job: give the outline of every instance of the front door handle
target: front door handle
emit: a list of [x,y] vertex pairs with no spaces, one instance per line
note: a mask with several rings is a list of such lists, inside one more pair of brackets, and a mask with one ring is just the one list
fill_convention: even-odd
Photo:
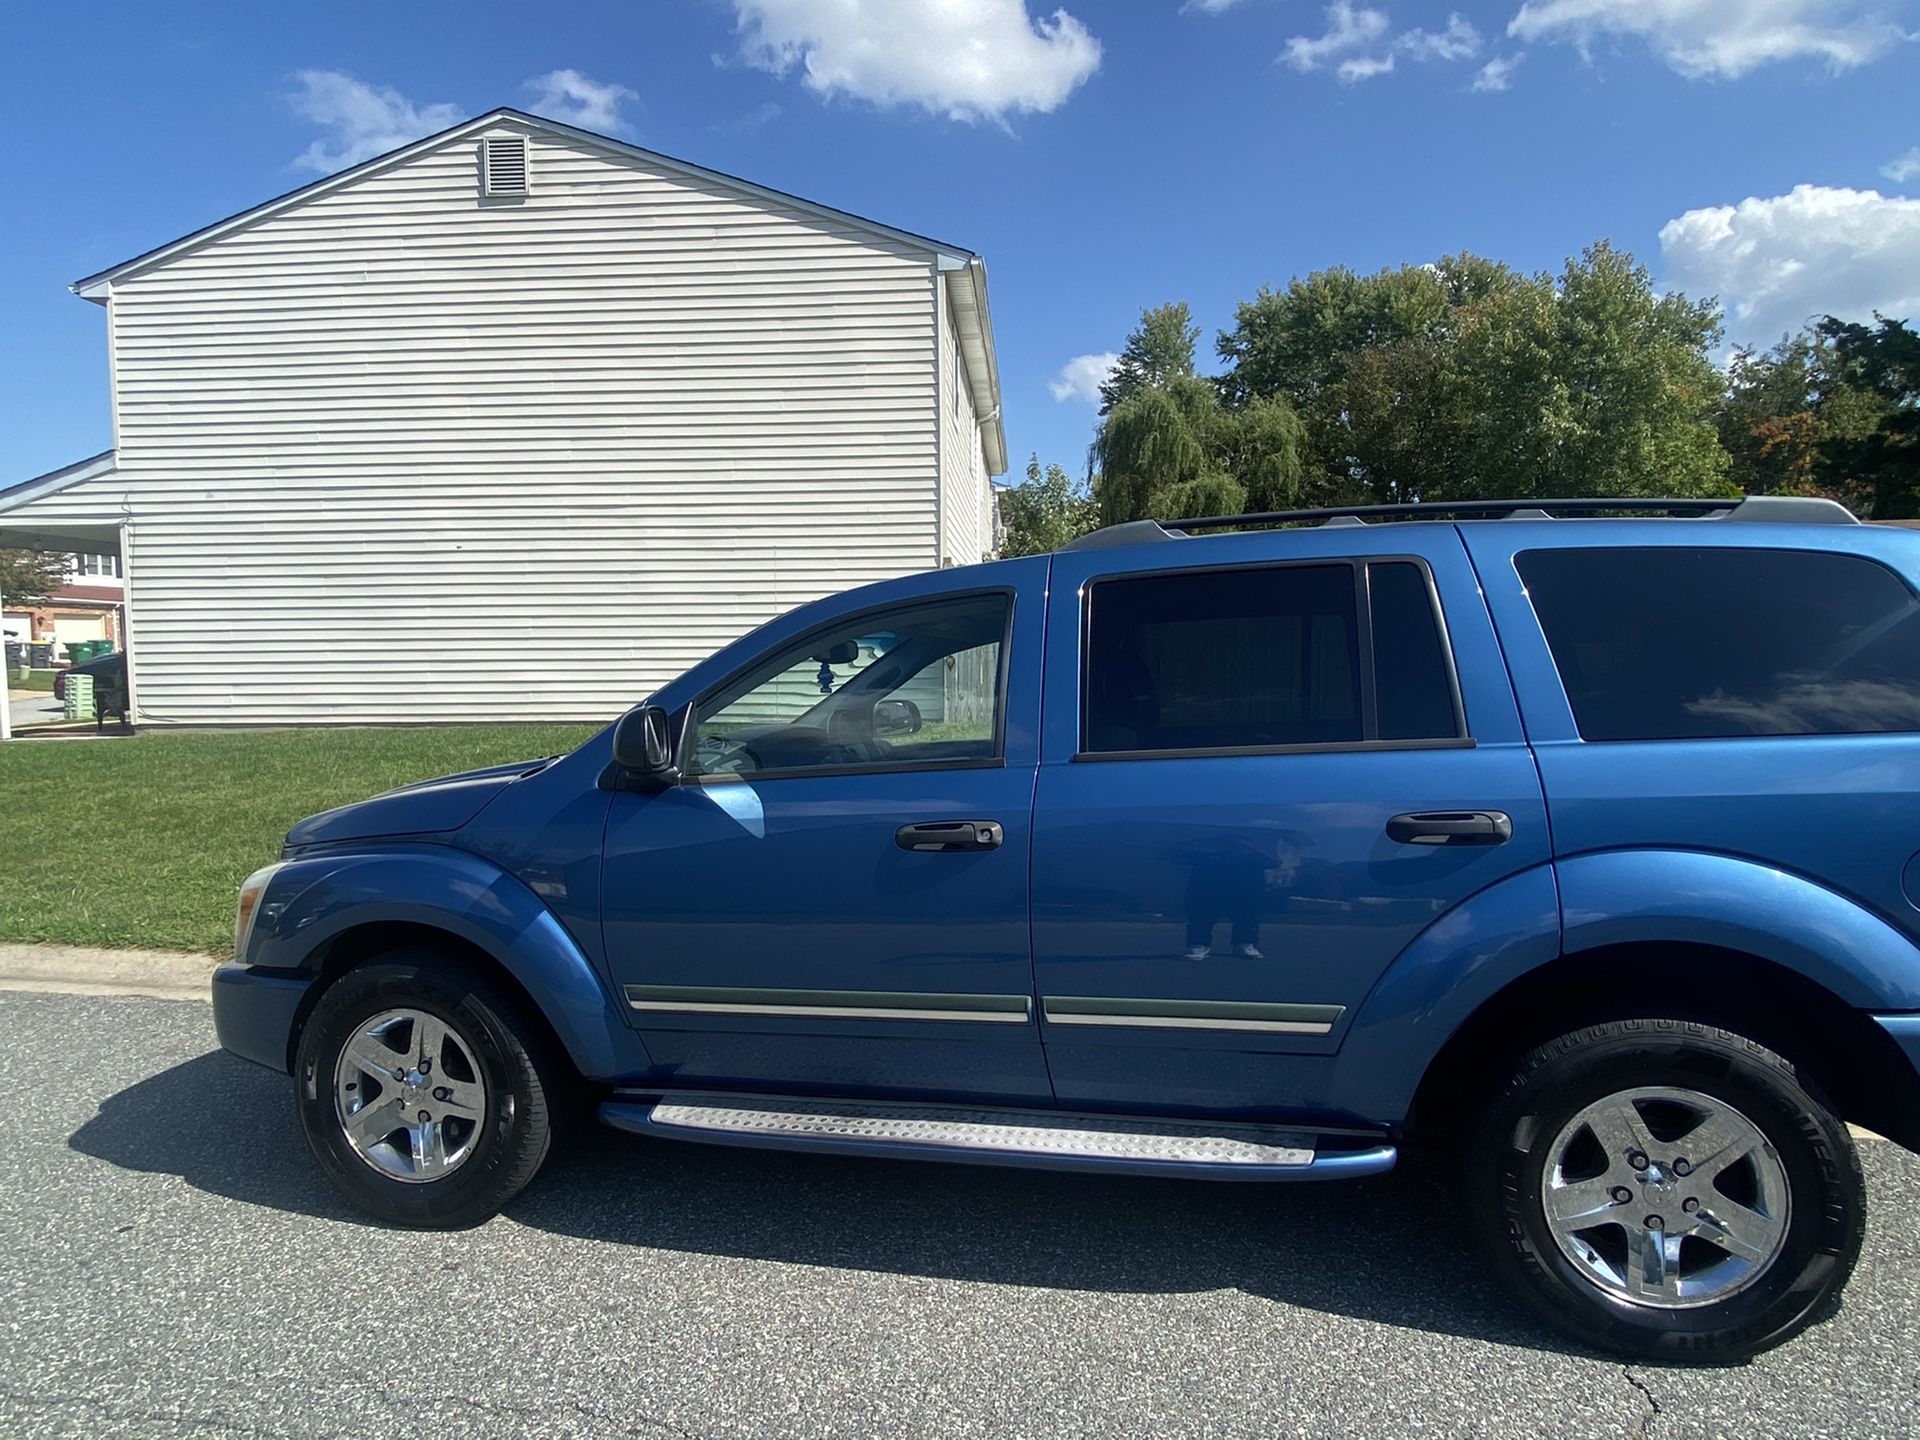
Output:
[[998,848],[1004,841],[1004,828],[999,822],[987,820],[927,822],[903,826],[896,833],[896,844],[903,850],[922,852],[949,852],[984,851]]
[[1386,825],[1387,838],[1399,843],[1417,845],[1499,845],[1512,837],[1512,821],[1506,813],[1494,811],[1448,811],[1411,813],[1394,816]]

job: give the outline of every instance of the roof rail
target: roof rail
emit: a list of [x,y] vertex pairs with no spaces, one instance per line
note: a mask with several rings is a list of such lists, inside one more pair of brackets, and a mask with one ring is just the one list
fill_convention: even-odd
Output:
[[1588,497],[1558,499],[1475,500],[1350,506],[1185,518],[1163,522],[1142,520],[1106,527],[1081,536],[1061,549],[1072,551],[1182,538],[1197,531],[1308,524],[1347,526],[1376,522],[1450,518],[1538,520],[1566,516],[1649,515],[1659,517],[1798,524],[1859,524],[1857,517],[1835,501],[1817,497],[1764,495],[1720,498]]

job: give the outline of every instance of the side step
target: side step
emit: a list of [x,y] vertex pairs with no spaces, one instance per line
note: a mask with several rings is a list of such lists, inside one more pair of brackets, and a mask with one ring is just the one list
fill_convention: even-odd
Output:
[[853,1155],[1238,1180],[1350,1179],[1387,1172],[1397,1160],[1396,1148],[1375,1137],[1340,1137],[1330,1150],[1313,1133],[1262,1126],[954,1106],[703,1095],[608,1101],[599,1108],[601,1120],[616,1129],[663,1138],[769,1148],[792,1148]]

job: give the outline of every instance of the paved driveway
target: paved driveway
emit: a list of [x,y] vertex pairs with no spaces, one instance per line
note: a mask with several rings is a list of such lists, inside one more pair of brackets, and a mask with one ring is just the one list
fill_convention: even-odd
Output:
[[1633,1367],[1569,1349],[1491,1296],[1445,1220],[1453,1202],[1429,1173],[1345,1186],[1230,1186],[785,1156],[590,1134],[503,1217],[463,1236],[394,1232],[364,1223],[331,1196],[292,1128],[285,1080],[216,1052],[204,1004],[0,993],[0,1433],[27,1434],[499,1435],[1101,1435],[1900,1436],[1920,1429],[1920,1160],[1881,1141],[1866,1150],[1874,1213],[1869,1252],[1839,1319],[1746,1368],[1706,1372]]

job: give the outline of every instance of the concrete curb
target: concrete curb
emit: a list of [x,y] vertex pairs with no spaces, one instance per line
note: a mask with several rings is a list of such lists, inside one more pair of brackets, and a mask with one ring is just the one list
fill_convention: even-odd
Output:
[[210,979],[219,958],[202,954],[149,950],[110,949],[49,944],[0,943],[0,990],[51,992],[88,995],[118,995],[206,1002],[210,997]]

